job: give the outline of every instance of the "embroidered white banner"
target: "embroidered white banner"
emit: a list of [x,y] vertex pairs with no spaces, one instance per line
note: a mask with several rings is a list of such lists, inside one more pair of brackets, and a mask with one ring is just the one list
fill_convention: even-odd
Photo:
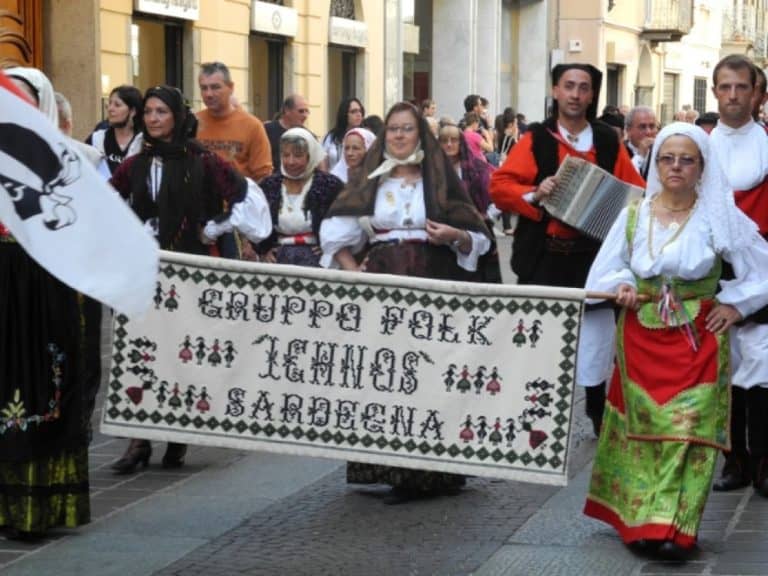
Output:
[[584,291],[573,289],[475,284],[233,261],[163,252],[153,310],[139,321],[117,315],[114,326],[113,364],[101,431],[115,435],[316,456],[552,484],[566,484],[577,341]]
[[5,77],[0,83],[0,220],[31,257],[62,282],[130,316],[137,316],[150,306],[157,273],[158,253],[157,245],[128,207],[62,133],[35,108],[4,87]]

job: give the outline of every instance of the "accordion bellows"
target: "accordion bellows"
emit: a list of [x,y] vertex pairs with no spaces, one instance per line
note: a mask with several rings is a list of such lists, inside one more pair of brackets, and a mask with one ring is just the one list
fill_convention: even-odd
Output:
[[574,156],[567,156],[560,166],[556,174],[558,183],[551,195],[541,203],[552,216],[575,228],[587,236],[603,241],[621,211],[628,203],[643,196],[644,192],[642,188],[623,182],[595,164]]

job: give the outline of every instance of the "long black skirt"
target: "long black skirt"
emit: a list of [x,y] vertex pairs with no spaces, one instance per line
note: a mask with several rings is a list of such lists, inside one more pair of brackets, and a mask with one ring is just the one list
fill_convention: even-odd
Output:
[[56,525],[74,526],[89,520],[88,494],[87,439],[81,371],[81,325],[78,295],[39,266],[15,242],[4,240],[0,242],[0,524],[28,532],[39,532]]
[[[374,245],[367,255],[366,272],[381,273],[450,280],[471,281],[478,281],[478,273],[466,271],[457,265],[455,253],[447,247],[430,245],[425,243],[384,243]],[[465,477],[461,475],[390,466],[351,462],[347,466],[347,483],[368,484],[383,483],[405,491],[429,493],[453,490],[465,485]]]

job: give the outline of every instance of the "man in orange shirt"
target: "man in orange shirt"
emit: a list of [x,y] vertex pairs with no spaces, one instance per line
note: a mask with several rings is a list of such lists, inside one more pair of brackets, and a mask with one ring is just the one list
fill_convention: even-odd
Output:
[[[613,128],[595,120],[602,76],[601,72],[589,64],[559,64],[552,71],[552,95],[554,100],[551,117],[541,123],[531,124],[520,140],[510,151],[504,164],[492,174],[490,190],[491,197],[498,210],[520,214],[513,241],[512,268],[518,278],[518,283],[571,287],[583,287],[590,267],[600,247],[599,242],[583,235],[578,231],[548,214],[539,202],[551,194],[557,182],[555,175],[559,165],[567,155],[579,156],[598,165],[618,178],[632,184],[644,187],[645,183],[632,164],[626,149]],[[587,385],[587,410],[597,433],[600,426],[605,389],[605,382]]]
[[241,174],[257,182],[272,172],[272,162],[269,142],[262,121],[233,104],[232,98],[234,87],[228,67],[220,62],[202,63],[199,83],[202,99],[207,108],[197,113],[198,125],[197,138],[204,146],[235,166]]
[[[239,172],[257,183],[272,172],[272,164],[270,144],[262,122],[234,104],[233,97],[234,86],[228,67],[220,62],[202,63],[199,79],[201,95],[206,108],[197,113],[198,124],[197,139],[203,146],[234,166]],[[237,257],[239,252],[244,259],[256,260],[257,256],[250,243],[243,239],[237,247],[234,235],[226,234],[220,238],[219,245],[220,254],[225,257]]]

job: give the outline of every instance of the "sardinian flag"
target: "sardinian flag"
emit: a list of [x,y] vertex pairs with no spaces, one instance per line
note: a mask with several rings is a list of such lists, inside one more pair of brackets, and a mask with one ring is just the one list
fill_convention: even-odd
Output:
[[129,316],[138,316],[146,310],[151,302],[158,268],[158,246],[129,208],[63,134],[45,116],[23,99],[14,85],[0,71],[0,221],[32,258],[57,278],[71,287],[100,301]]

